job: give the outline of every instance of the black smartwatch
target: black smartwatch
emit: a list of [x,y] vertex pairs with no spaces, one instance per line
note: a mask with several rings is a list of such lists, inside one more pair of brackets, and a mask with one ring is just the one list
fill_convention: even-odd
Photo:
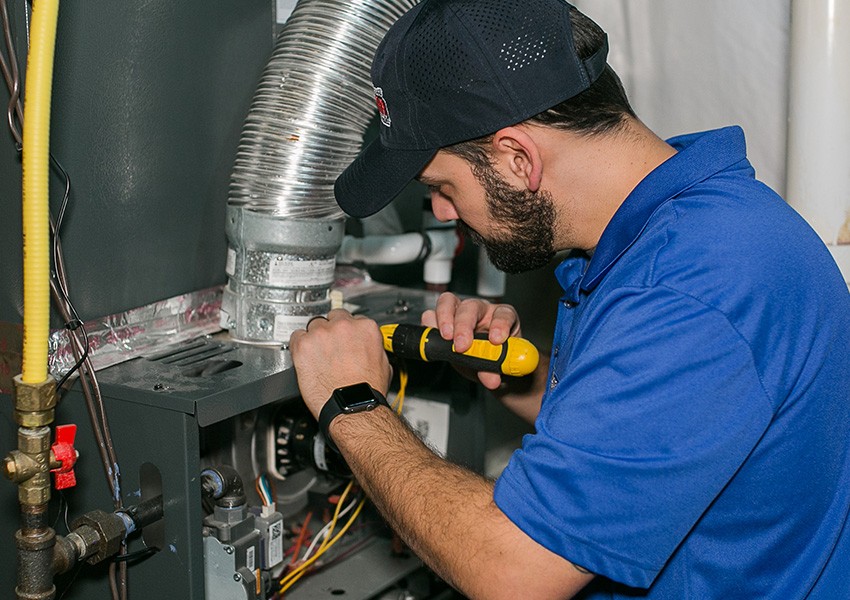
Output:
[[352,414],[371,410],[380,405],[389,406],[385,397],[367,383],[364,382],[335,389],[330,397],[321,410],[318,422],[320,430],[329,446],[338,451],[330,436],[329,427],[332,421],[341,414]]

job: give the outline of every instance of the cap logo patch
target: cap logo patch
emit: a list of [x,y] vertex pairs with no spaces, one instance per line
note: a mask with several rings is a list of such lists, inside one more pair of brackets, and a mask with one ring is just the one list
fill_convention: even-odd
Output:
[[391,120],[386,102],[383,96],[382,88],[376,86],[374,89],[376,105],[380,116],[381,122],[384,126],[389,127],[391,126]]

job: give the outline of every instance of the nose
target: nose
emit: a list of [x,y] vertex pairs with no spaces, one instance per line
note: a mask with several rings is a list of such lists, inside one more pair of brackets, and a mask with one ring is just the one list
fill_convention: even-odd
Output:
[[458,216],[452,202],[446,199],[443,195],[438,192],[431,192],[431,207],[435,218],[441,222],[445,222],[458,219]]

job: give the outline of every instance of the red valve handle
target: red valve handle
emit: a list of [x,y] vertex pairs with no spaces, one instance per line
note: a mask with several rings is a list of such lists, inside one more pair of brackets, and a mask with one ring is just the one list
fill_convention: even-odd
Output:
[[76,480],[73,468],[77,460],[77,452],[73,445],[75,438],[77,427],[75,424],[57,426],[55,430],[55,442],[50,446],[55,459],[61,463],[60,467],[51,470],[54,474],[54,483],[57,490],[67,489],[76,485]]

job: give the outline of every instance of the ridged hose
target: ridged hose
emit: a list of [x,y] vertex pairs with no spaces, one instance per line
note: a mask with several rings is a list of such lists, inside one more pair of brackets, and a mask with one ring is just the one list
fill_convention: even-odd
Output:
[[47,380],[50,295],[49,291],[50,251],[48,182],[49,178],[49,140],[53,65],[59,5],[59,0],[40,0],[34,2],[31,29],[31,44],[28,56],[26,73],[25,124],[23,132],[23,256],[24,298],[22,378],[23,383],[40,383]]

